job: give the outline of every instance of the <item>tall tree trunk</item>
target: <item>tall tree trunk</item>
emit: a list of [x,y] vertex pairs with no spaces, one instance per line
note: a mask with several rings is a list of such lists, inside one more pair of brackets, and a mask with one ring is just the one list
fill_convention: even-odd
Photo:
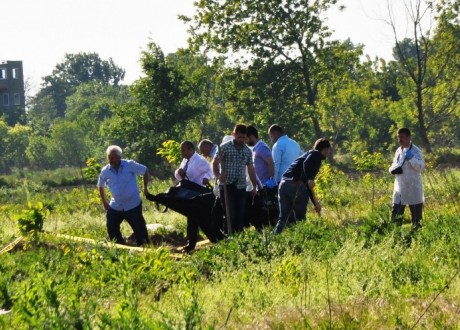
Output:
[[318,119],[315,117],[313,116],[311,117],[313,125],[315,132],[315,136],[318,138],[323,137],[323,133],[320,126]]
[[428,138],[427,130],[424,118],[423,99],[422,91],[422,87],[421,84],[417,84],[417,97],[416,104],[417,110],[418,124],[422,143],[427,153],[432,153],[431,144]]

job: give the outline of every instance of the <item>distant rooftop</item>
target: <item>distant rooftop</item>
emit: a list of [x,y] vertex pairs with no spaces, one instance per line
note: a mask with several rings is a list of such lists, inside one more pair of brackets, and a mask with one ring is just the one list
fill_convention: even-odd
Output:
[[8,60],[0,59],[0,64],[7,64],[7,62],[22,62],[19,60]]

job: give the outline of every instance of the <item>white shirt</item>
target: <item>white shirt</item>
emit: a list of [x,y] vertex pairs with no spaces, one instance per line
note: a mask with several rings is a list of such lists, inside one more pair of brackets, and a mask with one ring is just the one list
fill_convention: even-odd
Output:
[[178,173],[179,169],[186,169],[186,180],[187,178],[191,181],[198,184],[203,185],[203,179],[206,178],[210,181],[213,175],[211,167],[208,161],[202,156],[195,152],[188,161],[185,157],[182,161],[179,167],[174,174],[176,179],[180,181],[184,178]]
[[393,198],[393,204],[412,205],[419,204],[424,202],[424,197],[422,180],[422,176],[421,174],[425,167],[425,162],[421,150],[416,146],[412,144],[411,152],[415,155],[409,160],[407,159],[404,161],[404,153],[407,149],[400,147],[396,150],[392,165],[392,167],[396,165],[400,165],[404,162],[403,167],[403,173],[395,175]]

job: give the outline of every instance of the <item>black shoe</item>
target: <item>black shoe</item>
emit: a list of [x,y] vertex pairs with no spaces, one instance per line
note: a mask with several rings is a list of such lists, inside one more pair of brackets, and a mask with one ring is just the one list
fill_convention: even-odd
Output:
[[181,249],[182,253],[186,253],[186,254],[190,253],[195,250],[195,246],[189,245],[185,246],[183,249],[182,247],[182,251]]

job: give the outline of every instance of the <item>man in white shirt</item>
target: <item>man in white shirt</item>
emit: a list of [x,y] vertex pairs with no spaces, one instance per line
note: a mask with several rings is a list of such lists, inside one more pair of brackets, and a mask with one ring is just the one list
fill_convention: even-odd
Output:
[[[175,178],[180,181],[184,180],[188,180],[199,185],[205,186],[209,185],[209,182],[213,175],[211,167],[208,161],[202,156],[195,152],[194,144],[190,141],[185,141],[180,144],[180,149],[183,159],[179,167],[175,172]],[[204,219],[199,219],[198,215],[193,216],[187,216],[187,233],[188,245],[183,248],[183,252],[190,252],[195,249],[198,238],[198,233],[200,225],[203,225],[202,220]]]
[[209,184],[209,182],[213,175],[211,167],[208,161],[202,156],[195,152],[194,144],[190,141],[185,141],[180,144],[180,149],[183,159],[179,167],[175,172],[175,178],[179,181],[186,179],[198,184],[205,186]]

